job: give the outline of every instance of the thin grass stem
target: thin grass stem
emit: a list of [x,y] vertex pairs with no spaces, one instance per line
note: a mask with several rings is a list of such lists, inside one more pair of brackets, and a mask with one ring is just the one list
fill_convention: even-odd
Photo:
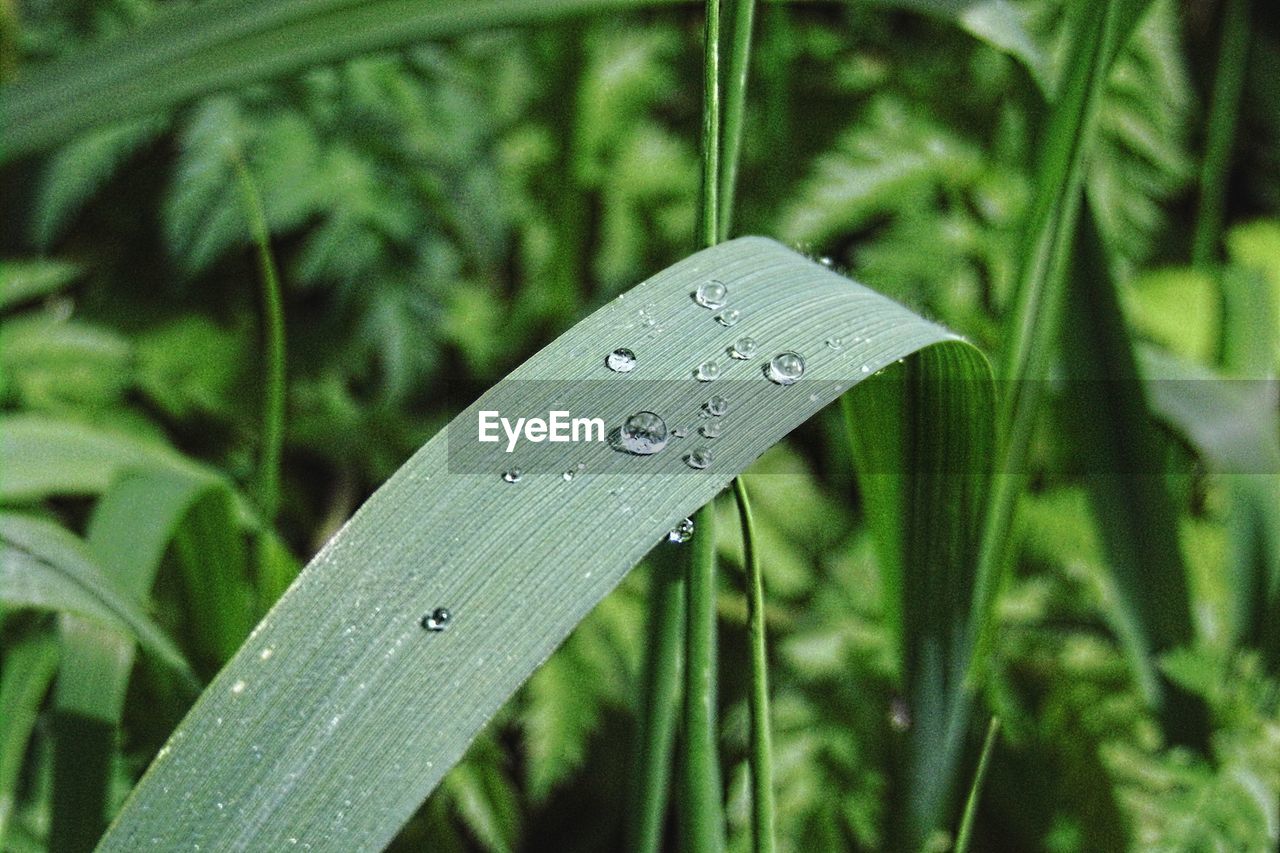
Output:
[[999,717],[993,716],[989,724],[979,760],[966,802],[961,822],[958,830],[954,853],[968,853],[982,788],[997,738],[1000,724]]
[[685,850],[689,853],[718,853],[723,847],[722,793],[717,742],[716,555],[716,520],[714,504],[710,502],[695,515],[695,534],[691,550],[687,579],[686,655],[683,728],[685,741],[683,798]]
[[749,702],[750,730],[749,734],[752,804],[752,840],[754,853],[771,853],[775,848],[774,825],[774,802],[772,784],[772,750],[771,743],[763,577],[755,544],[755,528],[747,488],[740,476],[732,482],[738,509],[744,550],[744,563],[747,579],[747,618],[750,649],[750,669]]
[[727,239],[731,228],[744,123],[748,73],[750,62],[750,50],[754,24],[755,0],[728,0],[731,5],[730,42],[723,99],[724,120],[723,137],[724,155],[720,177],[718,237],[722,240]]
[[1207,121],[1207,138],[1200,179],[1199,201],[1193,234],[1191,261],[1196,267],[1204,267],[1213,263],[1221,242],[1228,175],[1238,119],[1248,52],[1249,30],[1249,0],[1227,0],[1224,6],[1218,63]]

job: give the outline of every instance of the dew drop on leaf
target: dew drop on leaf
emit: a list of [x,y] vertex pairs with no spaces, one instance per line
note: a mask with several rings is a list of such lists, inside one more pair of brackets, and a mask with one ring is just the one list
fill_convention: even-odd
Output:
[[713,417],[720,417],[727,413],[729,409],[729,402],[723,395],[715,395],[708,399],[703,407],[707,414]]
[[699,448],[692,451],[685,456],[684,460],[689,467],[700,470],[709,467],[712,462],[712,454],[707,448]]
[[618,434],[618,449],[637,455],[650,455],[658,452],[664,448],[669,438],[668,428],[662,417],[651,411],[640,411],[628,417]]
[[634,369],[637,360],[633,351],[626,348],[619,348],[611,352],[606,358],[606,365],[609,369],[619,373],[627,373]]
[[720,436],[722,428],[721,423],[717,421],[713,421],[703,425],[699,431],[702,436],[709,439],[714,439]]
[[694,372],[695,378],[701,382],[708,382],[716,380],[720,374],[720,369],[718,364],[713,360],[709,360],[700,364]]
[[422,617],[421,622],[422,627],[428,631],[439,632],[444,630],[452,620],[452,613],[446,608],[440,607],[433,610]]
[[716,315],[715,319],[721,326],[730,327],[736,325],[741,318],[741,314],[738,309],[728,308]]
[[803,357],[794,351],[786,351],[775,356],[765,368],[765,374],[769,380],[779,385],[785,386],[793,384],[803,376],[805,369],[805,361]]
[[693,537],[695,529],[694,521],[690,518],[685,518],[674,527],[667,535],[667,541],[678,544],[682,544],[687,542]]
[[730,356],[735,359],[744,360],[752,358],[758,352],[758,345],[754,338],[747,336],[739,339],[732,345],[729,351]]
[[523,472],[521,468],[517,467],[514,467],[502,473],[502,480],[508,483],[519,483],[523,476]]
[[723,307],[727,298],[728,290],[725,284],[717,280],[710,280],[699,285],[693,295],[694,301],[698,304],[710,310],[717,310]]

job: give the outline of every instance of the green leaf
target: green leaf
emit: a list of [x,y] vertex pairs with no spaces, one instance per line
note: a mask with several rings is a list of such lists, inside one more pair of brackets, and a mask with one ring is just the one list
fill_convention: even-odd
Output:
[[0,739],[0,848],[8,849],[4,842],[7,828],[15,806],[16,791],[29,740],[38,712],[58,665],[59,649],[57,641],[51,636],[41,634],[21,640],[5,650],[3,656],[0,683],[0,717],[4,722]]
[[21,414],[0,417],[0,502],[34,501],[52,495],[75,495],[94,494],[105,490],[125,467],[164,468],[215,476],[163,444],[70,421],[34,415]]
[[[196,703],[101,843],[104,851],[180,843],[267,849],[312,842],[343,849],[384,846],[461,755],[486,721],[588,612],[675,523],[708,502],[760,453],[871,372],[932,344],[925,366],[966,376],[984,372],[982,356],[954,336],[885,299],[765,239],[747,238],[705,250],[655,276],[584,320],[509,376],[413,456],[321,551]],[[459,470],[447,444],[474,435],[477,409],[504,399],[511,414],[561,406],[619,421],[638,409],[660,410],[671,420],[696,417],[709,392],[690,377],[693,367],[748,332],[770,351],[797,348],[809,359],[804,379],[792,387],[778,387],[761,376],[761,361],[722,361],[725,375],[716,386],[733,405],[710,468],[693,472],[675,449],[644,457],[619,454],[604,444],[574,446],[553,473],[530,472],[514,484],[498,476],[513,460],[500,452],[478,469]],[[690,300],[690,293],[710,276],[726,281],[745,319],[730,333]],[[608,348],[627,343],[638,353],[640,367],[627,376],[611,375],[601,362]],[[968,455],[983,443],[960,433],[938,439],[968,471],[980,469],[985,457]],[[443,605],[454,613],[446,632],[423,631],[421,615]],[[834,332],[863,339],[836,353],[822,344]],[[665,331],[652,339],[636,310],[642,305]],[[933,387],[977,388],[979,404],[990,383],[938,382]],[[587,469],[568,483],[559,475],[579,459]],[[866,431],[891,429],[894,422],[863,420]],[[620,466],[616,475],[599,473],[603,465]]]
[[80,539],[57,524],[34,517],[11,513],[0,513],[0,597],[8,605],[73,613],[110,625],[128,629],[142,645],[192,684],[196,681],[181,652],[147,616],[105,576]]
[[47,66],[30,69],[18,80],[0,87],[0,113],[7,119],[1,162],[52,147],[90,129],[152,114],[184,103],[199,96],[289,74],[300,69],[360,54],[484,28],[540,22],[572,15],[642,8],[676,0],[451,0],[426,4],[403,0],[296,0],[284,4],[273,0],[215,0],[163,13],[144,26]]
[[79,265],[66,261],[47,259],[35,260],[7,260],[0,263],[0,309],[7,308],[25,301],[53,293],[72,282],[81,275],[82,269]]
[[[108,775],[117,746],[119,725],[134,658],[134,637],[108,625],[65,614],[59,622],[64,651],[55,697],[54,796],[50,839],[53,846],[61,850],[90,850],[107,825]],[[95,506],[89,523],[86,545],[108,578],[132,601],[145,602],[167,549],[196,505],[226,488],[208,478],[162,470],[127,472],[117,479]],[[209,560],[202,566],[212,584],[233,587],[236,579],[226,563]],[[238,535],[238,527],[232,523],[229,533]],[[215,559],[222,555],[215,551],[209,555]],[[196,612],[207,605],[202,600]]]

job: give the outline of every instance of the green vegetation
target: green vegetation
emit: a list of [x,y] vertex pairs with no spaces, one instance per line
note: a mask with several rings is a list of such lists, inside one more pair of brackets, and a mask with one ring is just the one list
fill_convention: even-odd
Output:
[[[7,214],[0,255],[0,851],[183,849],[603,850],[1271,850],[1280,842],[1280,95],[1280,17],[1260,2],[990,2],[677,3],[639,0],[97,0],[84,4],[17,1],[0,7],[0,186]],[[473,428],[479,401],[527,412],[654,410],[688,432],[652,457],[566,444],[553,472],[461,471],[447,439]],[[727,282],[738,322],[722,323],[688,296],[711,279]],[[804,376],[785,388],[760,375],[785,350],[805,356]],[[603,357],[620,345],[636,351],[635,372],[611,374]],[[725,354],[745,334],[760,344],[753,360]],[[723,376],[699,385],[693,369],[713,356]],[[699,408],[715,392],[730,411],[711,420]],[[685,456],[701,446],[714,458],[696,471]],[[687,516],[692,539],[667,541]]]

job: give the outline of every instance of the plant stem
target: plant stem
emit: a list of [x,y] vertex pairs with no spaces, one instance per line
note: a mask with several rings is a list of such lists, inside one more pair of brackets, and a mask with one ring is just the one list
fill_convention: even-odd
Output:
[[970,844],[978,802],[998,733],[1000,722],[998,717],[993,716],[988,728],[973,781],[968,796],[953,853],[967,853]]
[[740,477],[732,481],[739,514],[744,552],[744,565],[747,577],[747,617],[750,648],[750,679],[749,696],[753,850],[757,853],[772,853],[775,847],[769,700],[763,579],[754,538],[754,522],[744,479]]
[[1206,145],[1200,180],[1200,195],[1193,235],[1191,262],[1194,266],[1203,267],[1212,264],[1221,241],[1227,180],[1233,147],[1247,60],[1249,31],[1249,0],[1226,0],[1221,27],[1221,37],[1218,63],[1207,121]]
[[689,853],[715,853],[723,847],[721,785],[717,744],[716,638],[716,516],[713,502],[703,507],[695,517],[695,532],[687,574],[686,660],[684,700],[684,731],[685,741],[683,802],[685,809],[684,821],[685,849]]
[[274,520],[278,509],[280,473],[285,415],[285,334],[282,297],[275,264],[270,248],[269,235],[260,195],[243,159],[237,152],[231,157],[238,175],[250,231],[256,245],[262,284],[263,324],[266,348],[265,395],[263,417],[263,443],[259,471],[259,505],[265,524],[269,526]]
[[744,121],[751,42],[753,29],[755,0],[729,0],[732,6],[730,36],[731,40],[727,71],[725,78],[724,107],[724,160],[719,189],[719,223],[718,236],[720,240],[727,239],[731,226]]
[[670,776],[671,747],[675,732],[676,713],[683,667],[683,633],[685,626],[685,589],[679,560],[667,559],[653,565],[647,645],[641,699],[637,776],[639,780],[633,812],[628,848],[636,853],[657,853],[660,847]]
[[699,238],[703,246],[708,247],[716,244],[720,238],[719,215],[720,158],[720,94],[719,90],[720,70],[720,11],[719,0],[707,0],[706,5],[704,41],[704,85],[702,115],[703,120],[701,145],[702,153],[702,181],[700,203]]

